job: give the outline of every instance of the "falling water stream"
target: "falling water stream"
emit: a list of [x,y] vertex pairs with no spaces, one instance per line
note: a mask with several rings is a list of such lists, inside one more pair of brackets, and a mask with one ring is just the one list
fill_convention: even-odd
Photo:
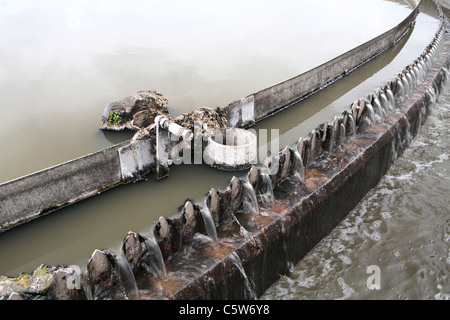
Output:
[[162,254],[158,245],[152,236],[145,240],[146,251],[146,255],[145,264],[149,272],[153,274],[158,278],[161,279],[165,278],[167,274]]
[[294,173],[293,172],[294,178],[295,178],[299,181],[304,181],[305,179],[305,169],[303,164],[303,160],[297,149],[298,148],[294,148],[294,153],[293,151],[294,157],[294,162],[293,167],[296,169]]
[[[169,5],[165,2],[115,1],[107,6],[101,1],[65,4],[54,1],[38,4],[9,1],[0,3],[1,61],[6,62],[0,73],[0,91],[6,116],[0,119],[1,172],[0,180],[5,181],[89,153],[130,138],[133,134],[98,131],[100,116],[106,104],[142,89],[156,89],[168,97],[170,112],[175,115],[205,105],[213,107],[223,105],[310,69],[372,38],[396,25],[411,11],[410,7],[393,2],[380,0],[312,1],[287,1],[281,6],[271,1],[258,2],[258,7],[242,2],[196,1],[189,5],[181,1]],[[0,274],[15,275],[33,270],[42,263],[49,264],[83,265],[95,249],[118,248],[129,229],[146,235],[158,217],[176,215],[178,206],[187,198],[203,201],[204,195],[211,187],[224,188],[233,175],[240,176],[241,172],[221,172],[204,165],[172,167],[168,180],[156,181],[150,176],[148,181],[121,186],[0,235]],[[396,46],[340,81],[290,109],[256,125],[254,129],[278,129],[279,147],[291,145],[325,120],[331,120],[351,103],[394,76],[406,65],[413,61],[430,41],[437,27],[437,19],[421,12],[412,32]],[[273,195],[270,187],[265,194],[249,193],[249,203],[259,211],[255,197],[261,197],[272,203]],[[275,21],[280,29],[296,31],[279,34],[266,21]],[[289,294],[270,296],[270,289],[267,297],[279,299],[299,298]],[[342,275],[337,285],[352,282]],[[210,213],[203,211],[204,219],[210,223]],[[445,295],[445,283],[441,283],[441,293]],[[151,21],[147,20],[149,10],[153,13]],[[132,21],[126,26],[118,21]],[[211,239],[218,236],[208,232]]]
[[263,184],[265,187],[264,192],[258,195],[262,198],[262,202],[265,204],[269,204],[273,203],[274,199],[273,188],[272,182],[270,176],[266,173],[262,173],[261,175],[263,183]]
[[244,285],[245,291],[245,298],[248,299],[253,299],[253,300],[257,298],[255,289],[251,279],[249,279],[243,267],[242,262],[240,258],[237,254],[236,252],[232,252],[229,257],[233,263],[238,269],[243,279],[245,286]]
[[255,190],[254,189],[251,184],[247,181],[243,181],[243,186],[245,194],[244,199],[246,210],[254,214],[259,214],[260,210]]
[[201,208],[201,213],[204,221],[207,233],[210,238],[213,242],[213,243],[217,243],[218,241],[216,226],[210,211],[207,205],[205,203],[202,209]]
[[125,257],[121,254],[117,256],[117,265],[119,270],[118,270],[120,275],[121,281],[123,285],[127,295],[130,299],[136,299],[139,297],[139,293],[135,278],[133,273],[131,267]]

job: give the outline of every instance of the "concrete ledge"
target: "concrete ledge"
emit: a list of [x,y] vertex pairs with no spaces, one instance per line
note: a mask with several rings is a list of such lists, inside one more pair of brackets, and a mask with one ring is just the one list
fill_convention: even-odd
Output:
[[117,145],[56,166],[10,181],[0,185],[0,232],[36,218],[47,213],[91,196],[121,183],[121,174],[118,150],[122,145]]

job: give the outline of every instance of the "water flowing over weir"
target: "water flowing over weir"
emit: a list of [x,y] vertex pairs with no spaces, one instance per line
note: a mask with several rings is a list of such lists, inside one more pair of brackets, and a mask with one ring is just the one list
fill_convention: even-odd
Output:
[[[137,287],[142,288],[140,298],[196,298],[200,297],[217,298],[255,298],[282,273],[286,273],[286,265],[296,262],[303,255],[342,218],[361,196],[374,185],[394,157],[390,150],[395,150],[395,156],[402,152],[404,140],[417,129],[418,123],[413,121],[416,109],[425,110],[431,97],[429,92],[411,91],[413,78],[409,66],[400,75],[380,88],[379,98],[376,93],[363,99],[359,99],[339,117],[315,129],[308,138],[301,139],[293,148],[285,148],[266,163],[276,163],[279,167],[274,172],[263,166],[253,166],[246,178],[232,178],[227,189],[220,191],[210,189],[206,202],[208,215],[192,201],[187,201],[180,207],[179,216],[159,219],[152,231],[168,270],[163,280],[140,271],[136,276]],[[426,77],[422,77],[423,85],[433,88],[442,78],[441,65],[448,65],[448,59],[442,46],[448,46],[441,27],[433,42],[418,59],[415,66],[425,64],[428,72]],[[217,241],[206,240],[200,234],[209,234],[212,219],[217,229]],[[138,256],[149,249],[137,243],[134,251]],[[250,199],[249,203],[254,212],[243,211],[245,199]],[[258,203],[258,195],[267,195],[270,201]],[[342,203],[343,195],[352,193],[356,199],[346,199],[346,203]],[[333,218],[327,215],[330,209],[340,208]],[[354,190],[362,179],[368,180],[362,188]],[[290,250],[289,243],[300,244],[296,251]],[[404,80],[406,73],[412,80]],[[243,121],[242,112],[238,121]],[[139,240],[140,235],[133,236]]]

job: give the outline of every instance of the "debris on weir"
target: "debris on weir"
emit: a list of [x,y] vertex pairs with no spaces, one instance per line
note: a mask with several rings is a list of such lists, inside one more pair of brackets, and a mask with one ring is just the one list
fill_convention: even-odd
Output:
[[168,102],[167,98],[157,91],[145,90],[143,91],[139,91],[120,100],[109,103],[105,108],[102,116],[100,129],[116,131],[130,130],[137,131],[154,123],[154,119],[158,115],[168,114],[167,106]]

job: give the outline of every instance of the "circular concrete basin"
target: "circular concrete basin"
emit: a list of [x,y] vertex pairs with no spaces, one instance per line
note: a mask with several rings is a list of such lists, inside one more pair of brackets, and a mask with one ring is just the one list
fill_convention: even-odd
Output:
[[208,136],[208,143],[204,151],[203,158],[207,164],[213,167],[224,170],[241,170],[248,169],[251,165],[256,163],[257,157],[257,136],[251,131],[238,128],[226,128],[224,129],[217,129]]

